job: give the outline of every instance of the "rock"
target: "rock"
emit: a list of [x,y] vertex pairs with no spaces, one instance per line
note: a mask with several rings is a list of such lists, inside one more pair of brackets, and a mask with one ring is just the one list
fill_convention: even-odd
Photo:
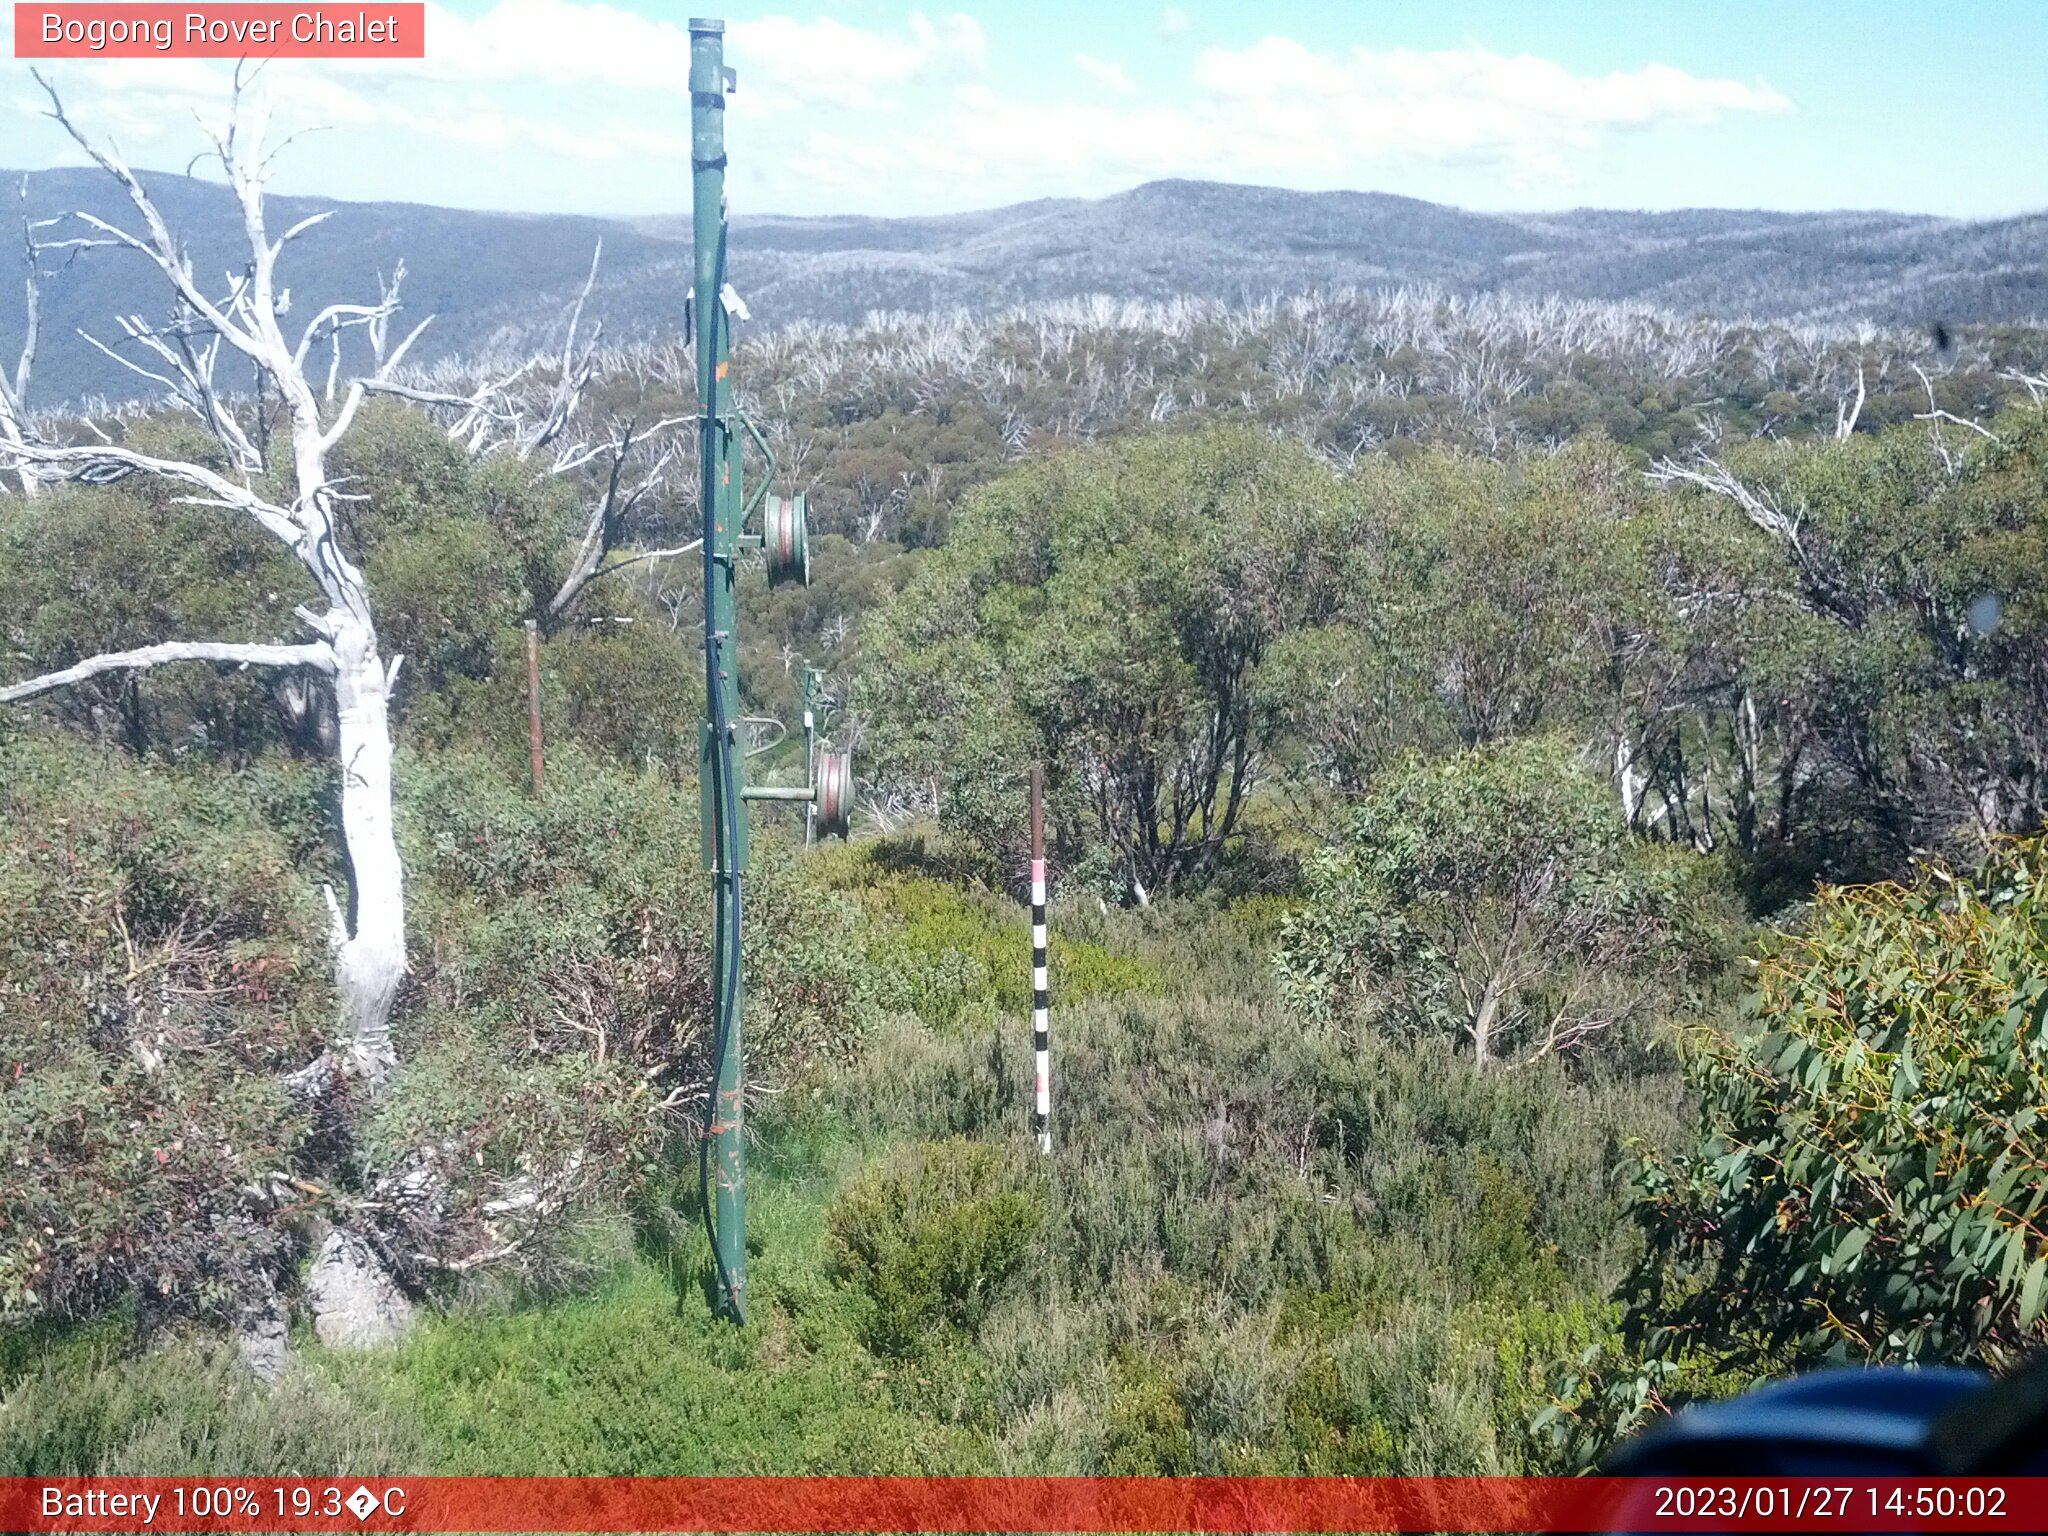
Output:
[[243,1363],[257,1379],[266,1383],[276,1382],[283,1374],[287,1357],[287,1318],[284,1306],[266,1275],[257,1293],[249,1297],[238,1313],[236,1331],[236,1344]]
[[335,1230],[324,1239],[307,1278],[307,1295],[312,1309],[316,1334],[324,1344],[338,1348],[372,1348],[397,1340],[410,1328],[414,1313],[412,1305],[373,1252],[357,1238]]

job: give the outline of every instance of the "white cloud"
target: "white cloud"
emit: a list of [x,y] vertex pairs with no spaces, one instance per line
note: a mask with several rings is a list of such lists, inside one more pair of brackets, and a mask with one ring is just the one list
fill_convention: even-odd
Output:
[[1097,195],[1157,176],[1195,176],[1311,187],[1371,187],[1453,163],[1491,168],[1509,185],[1558,184],[1617,134],[1696,127],[1736,115],[1789,111],[1793,104],[1768,85],[1701,77],[1662,63],[1602,75],[1580,74],[1553,60],[1471,47],[1435,52],[1363,49],[1321,52],[1290,38],[1268,37],[1241,49],[1206,48],[1195,60],[1188,86],[1154,96],[1137,94],[1119,65],[1079,53],[1075,68],[1113,96],[1089,89],[1077,100],[1022,96],[974,79],[910,112],[862,124],[860,156],[821,137],[809,146],[809,164],[843,163],[834,184],[918,188],[929,207],[987,202],[994,187],[1006,196]]
[[481,81],[548,77],[563,83],[594,82],[629,89],[677,88],[687,79],[689,59],[688,30],[672,22],[658,21],[602,4],[573,3],[569,0],[501,0],[472,20],[431,2],[427,9],[428,56],[407,71],[440,80]]
[[[829,17],[759,16],[729,24],[726,53],[741,81],[730,111],[735,206],[800,211],[865,208],[883,213],[979,205],[1043,195],[1099,195],[1156,176],[1200,176],[1311,187],[1427,186],[1431,168],[1454,163],[1492,170],[1506,185],[1557,184],[1618,135],[1693,128],[1740,115],[1789,111],[1792,103],[1767,85],[1697,76],[1664,62],[1606,74],[1577,73],[1556,60],[1469,47],[1439,51],[1313,48],[1282,35],[1197,53],[1184,79],[1142,90],[1119,62],[1077,52],[1065,85],[1005,76],[980,23],[965,13],[906,11],[898,22],[860,26]],[[687,205],[688,36],[680,11],[653,16],[580,0],[499,0],[471,18],[429,3],[429,58],[415,62],[278,60],[262,73],[284,131],[321,123],[342,130],[286,157],[288,180],[346,196],[384,196],[489,206],[624,211]],[[181,168],[198,143],[191,116],[220,117],[228,63],[174,59],[58,63],[58,78],[79,121],[117,140],[144,165]],[[46,158],[69,155],[35,111],[25,64],[0,60],[0,140],[23,126]],[[1187,13],[1168,6],[1160,32],[1185,32]]]
[[[906,33],[894,34],[849,26],[829,18],[803,22],[780,16],[732,24],[728,31],[729,57],[740,67],[742,88],[759,90],[776,108],[828,106],[864,110],[880,104],[889,93],[920,82],[980,72],[986,61],[986,40],[978,21],[961,13],[934,19],[912,12]],[[758,75],[759,87],[748,84]]]
[[[427,6],[428,57],[409,61],[280,60],[263,67],[260,87],[274,104],[280,133],[318,125],[348,130],[382,129],[460,149],[498,154],[521,152],[590,163],[686,153],[689,40],[686,25],[579,0],[501,0],[472,19],[430,2]],[[830,18],[762,17],[729,25],[726,57],[739,67],[753,114],[875,109],[893,93],[976,75],[986,63],[986,38],[972,16],[911,14],[895,29],[857,28]],[[196,116],[211,123],[222,116],[231,65],[226,61],[176,58],[59,62],[54,71],[75,118],[149,163],[181,163]],[[31,114],[40,104],[24,93],[0,106]],[[26,64],[8,64],[20,82],[28,86]]]
[[1075,53],[1073,62],[1079,70],[1105,88],[1119,94],[1133,94],[1136,89],[1121,63],[1107,61],[1085,53]]
[[1243,115],[1246,132],[1270,154],[1291,152],[1350,158],[1489,159],[1526,169],[1560,165],[1566,152],[1596,149],[1610,131],[1712,123],[1729,114],[1788,112],[1791,102],[1770,86],[1694,76],[1662,63],[1598,76],[1574,74],[1558,62],[1529,55],[1507,56],[1476,47],[1436,52],[1355,50],[1321,54],[1290,38],[1268,37],[1243,50],[1205,49],[1193,69],[1196,84]]

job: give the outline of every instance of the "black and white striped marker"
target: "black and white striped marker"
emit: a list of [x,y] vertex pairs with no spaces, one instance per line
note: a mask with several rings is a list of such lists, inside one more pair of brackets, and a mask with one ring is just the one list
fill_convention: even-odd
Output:
[[1030,775],[1031,893],[1033,965],[1033,1037],[1035,1078],[1032,1123],[1042,1155],[1051,1152],[1049,1054],[1049,1002],[1047,892],[1043,807],[1043,770],[1041,764],[1033,764]]
[[1035,1089],[1033,1121],[1041,1152],[1050,1153],[1049,1016],[1048,935],[1046,904],[1046,865],[1042,856],[1032,859],[1031,876],[1033,970],[1033,1038],[1035,1069]]

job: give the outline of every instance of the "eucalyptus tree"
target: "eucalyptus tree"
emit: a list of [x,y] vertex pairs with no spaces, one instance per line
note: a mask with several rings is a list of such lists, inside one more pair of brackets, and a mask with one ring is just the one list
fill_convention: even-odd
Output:
[[1793,931],[1776,934],[1758,955],[1745,1027],[1728,1031],[1702,1022],[1684,1031],[1684,1067],[1697,1104],[1694,1132],[1672,1145],[1634,1147],[1632,1218],[1642,1234],[1640,1256],[1615,1296],[1625,1309],[1620,1336],[1557,1373],[1553,1405],[1538,1417],[1573,1460],[1588,1462],[1618,1438],[1723,1382],[1846,1364],[1971,1364],[2001,1369],[2048,1344],[2048,1244],[2041,1233],[2048,1169],[2037,1127],[2048,1060],[2048,850],[2038,838],[2002,842],[1974,872],[1926,862],[1910,882],[1822,888]]
[[1781,807],[1835,785],[1852,800],[1855,818],[1875,836],[1880,867],[1893,867],[1914,847],[2032,832],[2048,810],[2048,646],[2042,552],[2048,545],[2048,498],[2043,495],[2043,465],[2048,463],[2048,415],[2037,402],[2013,407],[1985,426],[1933,406],[1915,422],[1819,443],[1724,445],[1653,465],[1650,478],[1679,492],[1701,527],[1718,518],[1745,536],[1753,552],[1725,570],[1746,573],[1740,582],[1721,581],[1720,607],[1731,619],[1746,610],[1738,702],[1772,729],[1738,746],[1753,757],[1750,788],[1777,775]]
[[1058,847],[1139,901],[1214,873],[1265,771],[1281,720],[1256,683],[1270,647],[1285,632],[1334,609],[1349,509],[1336,478],[1299,446],[1244,429],[1154,435],[1035,459],[971,497],[948,538],[867,631],[860,698],[866,745],[884,789],[935,794],[942,818],[996,850],[1010,850],[1021,827],[1021,772],[1034,757],[1047,761]]

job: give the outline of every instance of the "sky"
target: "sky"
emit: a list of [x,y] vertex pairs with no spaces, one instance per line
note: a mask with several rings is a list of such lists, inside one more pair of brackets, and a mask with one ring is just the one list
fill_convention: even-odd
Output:
[[[1632,0],[1332,0],[1158,5],[1117,0],[989,0],[956,9],[859,1],[727,10],[727,58],[740,80],[729,106],[730,200],[736,213],[944,213],[1053,196],[1102,196],[1163,176],[1393,193],[1486,210],[1613,207],[1880,208],[1981,218],[2048,208],[2048,5],[2038,0]],[[427,59],[411,62],[277,62],[264,71],[276,132],[320,128],[286,147],[272,182],[277,191],[521,211],[635,215],[688,208],[687,0],[451,0],[427,6]],[[219,118],[226,64],[170,59],[62,61],[46,66],[76,119],[145,168],[184,169],[201,142],[194,117]],[[41,109],[26,63],[12,59],[12,7],[0,9],[0,166],[82,163]]]

